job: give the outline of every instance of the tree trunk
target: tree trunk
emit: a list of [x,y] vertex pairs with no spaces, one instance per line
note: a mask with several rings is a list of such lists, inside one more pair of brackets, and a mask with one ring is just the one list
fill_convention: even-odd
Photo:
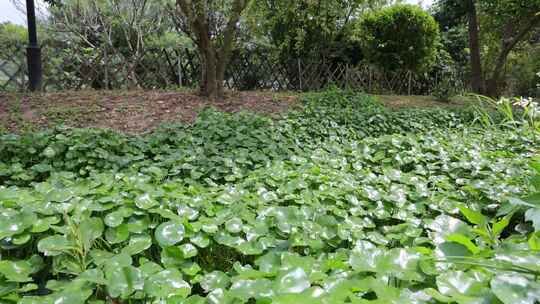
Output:
[[492,74],[490,78],[486,81],[487,90],[487,94],[492,97],[499,97],[501,93],[501,87],[503,74],[505,65],[508,57],[510,53],[516,46],[520,41],[522,41],[531,30],[540,24],[540,15],[534,15],[529,21],[529,22],[514,35],[511,34],[505,37],[503,37],[501,45],[501,52],[497,58],[496,64]]
[[471,84],[473,92],[480,94],[484,94],[485,90],[485,85],[482,73],[482,66],[480,54],[479,37],[479,31],[475,1],[476,0],[467,0],[468,9],[467,10],[468,23],[469,43],[470,52],[471,74]]
[[224,95],[224,82],[225,70],[230,60],[232,52],[233,44],[235,36],[237,29],[237,24],[240,18],[242,12],[247,4],[247,1],[241,2],[243,3],[237,1],[234,5],[232,15],[231,15],[223,34],[223,43],[217,55],[217,64],[216,68],[218,85],[218,97],[223,99]]
[[176,3],[179,8],[182,15],[186,18],[188,25],[188,32],[191,36],[197,45],[199,56],[201,61],[200,90],[201,95],[214,99],[224,97],[224,85],[225,69],[230,59],[238,23],[241,15],[248,4],[249,0],[235,0],[232,4],[232,9],[230,17],[223,31],[223,38],[214,37],[210,29],[214,26],[215,20],[211,19],[212,12],[208,11],[208,2],[200,0],[193,1],[181,0],[177,0]]
[[200,51],[203,58],[203,62],[201,65],[201,78],[200,95],[207,97],[214,99],[218,97],[218,87],[216,65],[217,59],[213,48],[209,48]]
[[224,58],[224,54],[219,54],[216,69],[216,77],[218,84],[218,88],[217,86],[218,91],[217,94],[218,98],[223,98],[224,96],[224,86],[225,68],[228,63],[229,59],[228,57]]
[[200,93],[201,95],[216,100],[218,92],[217,71],[217,58],[214,44],[211,39],[206,20],[199,16],[199,19],[195,22],[198,51],[201,62],[200,69],[201,67]]
[[498,56],[495,67],[492,74],[490,78],[486,80],[486,94],[491,97],[499,97],[501,93],[501,78],[503,74],[504,67],[506,63],[507,58],[511,50],[508,46],[504,47],[503,45],[503,49],[500,55]]

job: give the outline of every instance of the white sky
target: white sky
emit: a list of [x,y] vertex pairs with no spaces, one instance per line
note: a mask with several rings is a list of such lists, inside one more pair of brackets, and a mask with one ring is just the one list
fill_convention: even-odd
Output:
[[426,8],[432,5],[434,1],[435,0],[406,0],[407,3],[416,4],[420,4],[425,8]]
[[[12,0],[0,0],[0,23],[8,21],[12,22],[17,24],[26,25],[26,20],[25,13],[18,10],[13,3]],[[413,4],[421,4],[426,7],[432,4],[433,0],[406,0],[406,2]],[[25,7],[25,0],[14,0],[20,2],[24,9]],[[43,0],[35,0],[37,5],[43,5]]]
[[[12,22],[17,24],[26,25],[26,20],[25,11],[21,12],[21,11],[17,9],[12,0],[0,0],[0,23],[8,21]],[[26,8],[25,4],[25,0],[14,0],[17,2],[25,9]],[[44,4],[42,0],[35,0],[35,5],[43,7]]]

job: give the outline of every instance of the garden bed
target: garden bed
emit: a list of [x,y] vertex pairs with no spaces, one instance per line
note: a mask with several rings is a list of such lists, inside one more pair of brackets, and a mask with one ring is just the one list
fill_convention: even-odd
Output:
[[519,121],[504,124],[494,116],[491,125],[480,124],[476,112],[464,109],[421,108],[388,110],[371,96],[336,90],[302,96],[302,108],[291,109],[274,119],[249,112],[227,113],[213,109],[201,110],[193,123],[162,126],[149,133],[138,135],[102,129],[56,127],[39,132],[0,135],[0,300],[7,303],[275,303],[279,304],[346,303],[534,303],[540,300],[540,211],[538,200],[540,186],[539,141],[537,131]]

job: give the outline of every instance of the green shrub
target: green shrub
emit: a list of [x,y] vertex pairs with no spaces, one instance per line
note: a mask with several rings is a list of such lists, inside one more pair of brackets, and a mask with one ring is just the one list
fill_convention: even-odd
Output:
[[27,31],[24,26],[14,24],[9,22],[0,23],[0,54],[7,55],[17,55],[17,52],[21,52],[18,48],[22,46],[27,43],[28,37]]
[[444,102],[449,102],[456,94],[456,90],[454,86],[454,83],[448,78],[444,78],[443,80],[438,83],[433,92],[433,96],[439,101]]
[[373,63],[387,70],[405,70],[420,71],[428,69],[433,63],[435,59],[437,42],[439,38],[439,30],[436,21],[425,11],[418,6],[408,5],[398,5],[370,13],[363,17],[359,23],[357,31],[358,38],[362,43],[365,56]]

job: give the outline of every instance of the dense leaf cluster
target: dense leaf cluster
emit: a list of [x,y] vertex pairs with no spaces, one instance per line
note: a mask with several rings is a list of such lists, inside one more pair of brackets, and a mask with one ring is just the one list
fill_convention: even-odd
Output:
[[140,136],[125,135],[109,130],[77,129],[60,127],[35,133],[0,135],[0,183],[24,185],[34,181],[43,181],[55,172],[70,172],[80,176],[88,176],[90,172],[108,170],[118,171],[125,170],[138,171],[150,167],[160,167],[167,177],[189,178],[197,182],[207,179],[219,183],[228,178],[265,165],[270,161],[284,159],[299,153],[305,153],[329,138],[344,140],[411,132],[420,132],[438,128],[457,128],[474,122],[473,111],[463,110],[458,112],[436,109],[412,109],[392,111],[386,109],[372,97],[366,95],[332,90],[306,96],[303,110],[290,113],[277,121],[250,113],[225,114],[211,109],[204,110],[193,125],[174,125],[164,126],[152,133]]
[[60,129],[39,134],[2,136],[3,181],[0,191],[0,299],[7,303],[378,303],[531,303],[540,300],[540,253],[540,218],[538,194],[526,195],[540,190],[540,166],[529,166],[539,146],[537,135],[526,129],[479,129],[470,125],[470,113],[440,110],[388,111],[366,96],[333,92],[308,96],[305,109],[275,121],[250,114],[226,114],[206,110],[192,126],[166,127],[155,133],[141,137],[122,135],[109,131]]

